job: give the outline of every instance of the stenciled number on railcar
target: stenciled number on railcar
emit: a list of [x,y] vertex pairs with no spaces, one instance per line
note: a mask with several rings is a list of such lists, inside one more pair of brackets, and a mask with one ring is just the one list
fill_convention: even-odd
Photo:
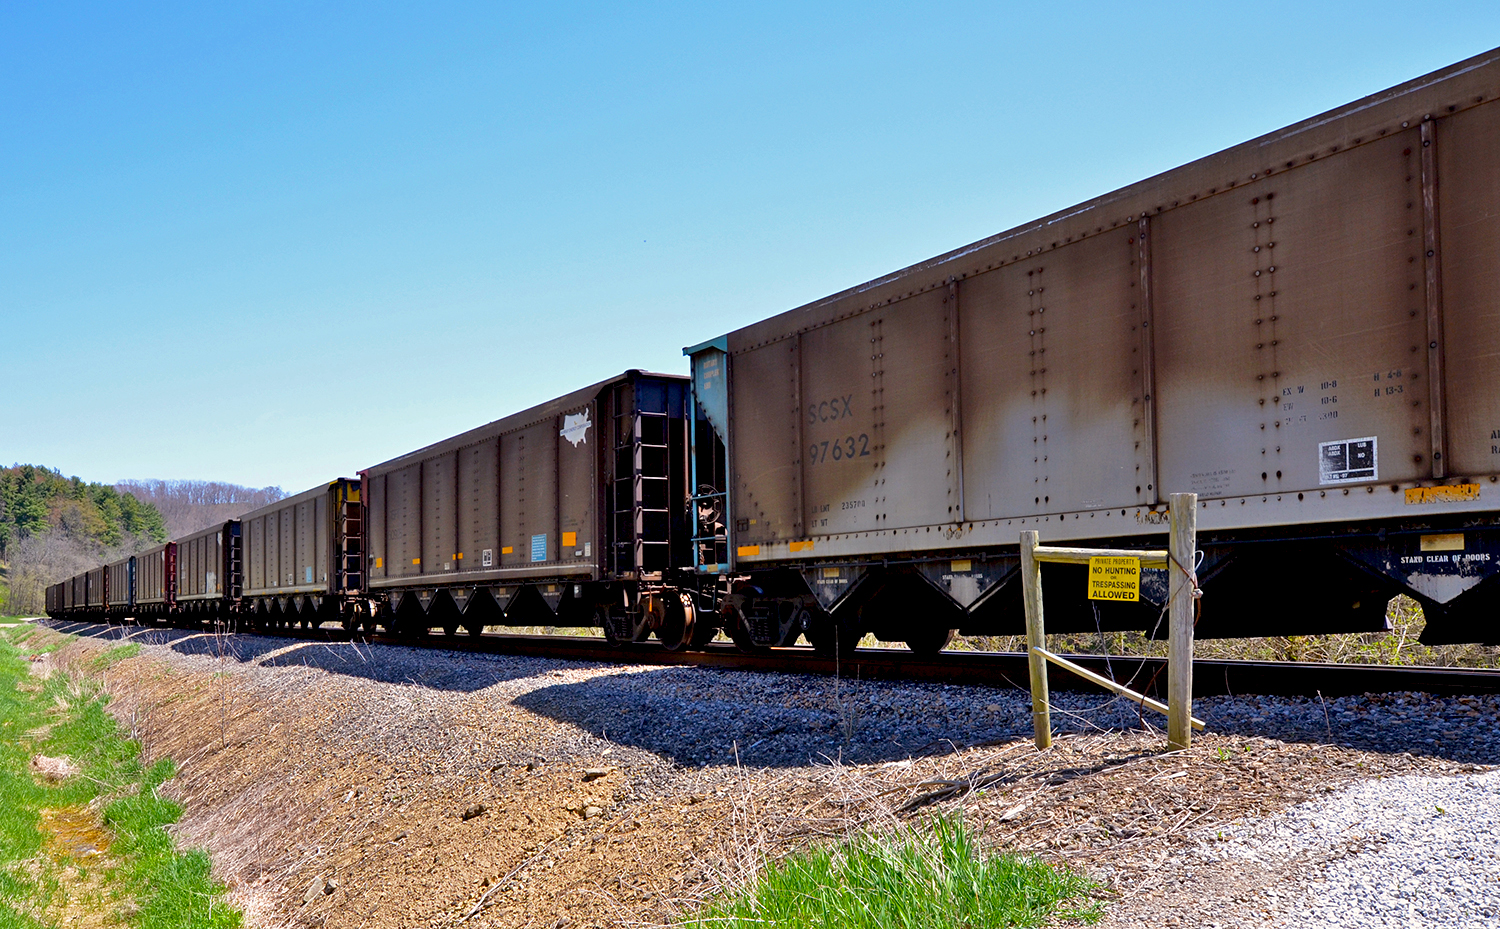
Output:
[[840,420],[844,418],[853,416],[852,404],[853,394],[836,397],[807,406],[807,424],[825,423]]
[[816,465],[826,462],[830,457],[835,461],[869,456],[869,438],[867,434],[862,433],[857,436],[850,435],[839,439],[816,442],[809,446],[810,463]]

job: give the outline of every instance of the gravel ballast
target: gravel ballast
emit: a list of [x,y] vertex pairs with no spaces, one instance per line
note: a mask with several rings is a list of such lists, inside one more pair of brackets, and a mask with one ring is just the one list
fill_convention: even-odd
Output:
[[1260,904],[1275,915],[1277,925],[1298,929],[1394,927],[1494,927],[1500,920],[1500,772],[1446,778],[1402,776],[1352,785],[1319,801],[1298,806],[1274,817],[1218,831],[1198,856],[1205,864],[1235,859],[1278,865],[1299,876],[1289,884],[1261,892]]
[[90,636],[68,648],[88,659],[124,635],[144,649],[106,672],[118,715],[154,750],[179,759],[184,838],[207,844],[230,885],[253,907],[252,925],[450,925],[484,899],[468,926],[661,924],[764,856],[928,812],[962,813],[991,844],[1087,868],[1114,890],[1105,925],[1410,925],[1489,925],[1496,911],[1497,781],[1482,768],[1500,761],[1500,699],[1396,694],[1332,699],[1208,698],[1194,704],[1209,728],[1187,755],[1167,753],[1156,716],[1101,693],[1053,693],[1058,742],[1047,754],[1030,748],[1030,697],[1017,689],[848,680],[699,668],[592,664],[513,656],[54,624]]

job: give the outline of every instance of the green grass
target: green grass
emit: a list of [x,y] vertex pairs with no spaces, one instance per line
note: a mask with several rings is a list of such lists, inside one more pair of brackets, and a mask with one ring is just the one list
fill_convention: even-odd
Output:
[[986,929],[990,927],[1032,927],[1059,920],[1095,923],[1103,913],[1098,903],[1087,898],[1099,886],[1083,875],[1030,858],[983,852],[961,820],[938,818],[927,828],[909,828],[881,835],[866,836],[838,846],[806,852],[771,865],[742,890],[713,901],[679,925],[693,929],[915,929]]
[[[127,739],[106,709],[106,697],[92,680],[77,681],[56,672],[43,683],[29,676],[25,656],[56,647],[56,641],[27,645],[35,630],[0,630],[0,929],[37,929],[51,925],[69,906],[112,914],[119,924],[154,929],[174,928],[237,929],[242,917],[223,901],[223,888],[212,882],[207,855],[200,851],[178,852],[164,828],[179,820],[181,809],[158,790],[175,773],[172,761],[164,759],[148,767],[142,764],[137,744]],[[50,841],[42,810],[70,812],[108,850],[100,860],[76,860],[60,842]],[[67,757],[81,772],[60,782],[44,781],[30,769],[32,756]],[[126,646],[103,653],[99,668],[134,653]]]

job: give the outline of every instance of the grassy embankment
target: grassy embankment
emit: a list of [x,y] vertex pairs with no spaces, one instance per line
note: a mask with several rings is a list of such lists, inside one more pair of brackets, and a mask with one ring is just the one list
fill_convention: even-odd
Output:
[[[177,851],[164,828],[179,819],[180,807],[160,795],[159,789],[175,772],[170,759],[144,766],[136,743],[129,741],[105,710],[106,698],[95,681],[54,672],[43,680],[29,673],[28,660],[57,646],[38,644],[35,626],[0,629],[0,929],[31,929],[77,922],[145,927],[209,927],[227,929],[241,925],[241,916],[224,902],[223,889],[212,882],[206,853]],[[128,644],[97,656],[89,670],[99,672],[140,649]]]

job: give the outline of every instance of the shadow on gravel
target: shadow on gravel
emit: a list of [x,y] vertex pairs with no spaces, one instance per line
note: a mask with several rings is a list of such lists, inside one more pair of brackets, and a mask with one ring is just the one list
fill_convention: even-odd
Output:
[[[955,686],[932,683],[873,683],[794,674],[760,674],[691,666],[653,667],[605,673],[579,682],[550,682],[551,673],[591,665],[556,659],[446,652],[432,649],[328,643],[255,635],[219,636],[199,631],[50,621],[49,627],[76,636],[170,647],[180,654],[266,667],[302,667],[383,683],[470,693],[507,681],[531,682],[529,690],[513,698],[516,706],[619,744],[631,746],[688,766],[741,763],[759,767],[798,766],[830,759],[849,763],[876,763],[944,753],[963,747],[1031,738],[1029,694],[1015,688]],[[1378,753],[1406,753],[1468,763],[1500,766],[1500,696],[1435,696],[1397,693],[1321,699],[1297,697],[1197,697],[1194,714],[1207,721],[1209,733],[1237,738],[1331,745]],[[1054,730],[1059,733],[1165,727],[1163,719],[1124,700],[1099,693],[1053,691]]]
[[[975,706],[962,698],[963,689],[927,684],[873,685],[791,674],[757,675],[714,669],[672,667],[597,676],[588,680],[541,687],[516,697],[514,704],[546,718],[580,728],[608,741],[641,749],[682,765],[739,764],[757,767],[792,767],[828,761],[868,764],[946,753],[975,744],[1009,741],[1030,732],[1029,700],[1017,691],[997,693],[985,687]],[[959,696],[951,705],[942,702],[945,691]],[[892,701],[894,687],[907,693]]]
[[1274,739],[1285,742],[1333,745],[1359,751],[1432,757],[1466,763],[1500,766],[1500,698],[1436,696],[1421,694],[1369,694],[1325,700],[1287,697],[1200,698],[1195,704],[1195,714],[1206,721],[1210,732],[1233,737]]
[[[223,636],[203,631],[166,628],[73,623],[52,623],[57,631],[85,637],[168,647],[179,654],[265,667],[301,667],[389,684],[405,684],[446,691],[475,692],[501,682],[543,675],[564,663],[545,659],[532,659],[444,652],[433,649],[318,641],[244,634]],[[394,653],[401,657],[381,659]]]

